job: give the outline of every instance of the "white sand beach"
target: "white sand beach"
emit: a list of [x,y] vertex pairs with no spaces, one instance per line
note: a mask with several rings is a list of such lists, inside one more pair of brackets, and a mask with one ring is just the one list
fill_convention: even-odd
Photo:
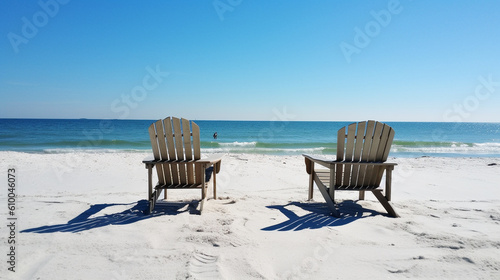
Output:
[[392,203],[401,218],[390,218],[372,194],[367,193],[365,201],[357,201],[357,192],[336,192],[343,218],[331,217],[320,193],[315,188],[314,201],[307,201],[308,178],[302,156],[273,156],[249,154],[228,154],[223,157],[221,170],[217,178],[218,200],[208,199],[202,215],[197,215],[192,202],[200,198],[200,191],[169,191],[169,203],[159,203],[154,214],[144,215],[147,193],[147,171],[141,161],[150,153],[101,153],[33,154],[14,152],[0,152],[2,190],[0,194],[0,224],[7,224],[7,168],[15,168],[17,177],[16,224],[16,255],[15,272],[8,271],[9,228],[0,227],[1,279],[18,279],[397,279],[407,278],[428,279],[500,279],[500,158],[389,158],[398,164],[393,174]]

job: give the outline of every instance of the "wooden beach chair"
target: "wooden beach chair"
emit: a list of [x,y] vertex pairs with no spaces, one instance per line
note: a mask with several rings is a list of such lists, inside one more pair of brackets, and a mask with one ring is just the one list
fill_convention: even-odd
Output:
[[[216,174],[220,171],[221,161],[221,156],[217,155],[207,158],[201,159],[200,144],[200,133],[199,126],[194,122],[184,119],[180,119],[173,117],[169,117],[162,120],[158,120],[149,126],[149,132],[153,153],[154,159],[142,161],[148,170],[148,191],[149,213],[152,212],[159,197],[162,191],[165,190],[164,197],[167,200],[167,189],[174,189],[180,190],[191,189],[201,189],[200,214],[203,209],[203,205],[207,197],[208,179],[213,176],[213,195],[216,200]],[[154,188],[152,184],[152,167],[156,167],[158,182]]]
[[[376,121],[366,121],[364,122],[354,123],[340,129],[337,135],[337,155],[336,160],[329,160],[317,158],[309,155],[305,155],[306,170],[309,175],[309,200],[313,199],[313,184],[316,183],[329,208],[334,216],[339,217],[339,213],[335,206],[335,191],[359,191],[359,200],[364,200],[364,191],[371,191],[380,202],[389,214],[394,217],[399,217],[390,203],[391,197],[391,185],[392,171],[396,163],[386,163],[395,132],[390,126]],[[385,170],[385,191],[382,195],[382,189],[379,188],[383,175]],[[315,169],[315,163],[325,168],[327,169]]]

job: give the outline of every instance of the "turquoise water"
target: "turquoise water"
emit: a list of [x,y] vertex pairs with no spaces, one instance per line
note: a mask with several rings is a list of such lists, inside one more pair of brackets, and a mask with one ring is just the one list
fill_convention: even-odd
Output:
[[[77,150],[106,152],[123,151],[142,151],[151,150],[147,129],[153,120],[110,120],[10,119],[0,119],[0,150],[42,153],[63,153]],[[336,130],[352,122],[289,122],[267,121],[195,121],[200,127],[203,152],[278,154],[300,154],[304,153],[323,154],[336,154]],[[459,157],[464,156],[500,156],[500,123],[439,123],[417,122],[387,122],[395,129],[396,133],[390,156],[400,157],[433,156]],[[212,137],[214,132],[218,132],[218,140]]]

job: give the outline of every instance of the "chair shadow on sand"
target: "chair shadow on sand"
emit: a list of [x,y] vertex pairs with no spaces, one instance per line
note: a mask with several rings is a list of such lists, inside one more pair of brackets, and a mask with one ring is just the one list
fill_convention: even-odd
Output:
[[[337,204],[341,211],[340,219],[330,215],[331,212],[325,203],[306,203],[294,202],[284,205],[277,205],[267,206],[267,208],[276,209],[282,212],[289,220],[261,229],[264,231],[297,231],[307,229],[316,229],[324,227],[329,227],[342,226],[363,218],[371,217],[382,214],[376,211],[364,208],[362,206],[351,200],[346,200]],[[308,214],[301,216],[286,208],[288,206],[297,206],[309,212]]]
[[[65,224],[51,225],[22,230],[21,233],[43,233],[66,232],[74,233],[111,225],[124,225],[129,224],[163,215],[176,215],[185,212],[190,212],[190,214],[197,214],[200,212],[196,210],[198,202],[199,201],[173,202],[158,203],[153,213],[146,215],[145,213],[148,207],[148,201],[142,200],[134,203],[93,204],[89,208],[76,217],[72,219]],[[108,207],[117,206],[126,206],[128,205],[133,205],[132,207],[124,211],[118,213],[101,215],[102,216],[91,217]]]

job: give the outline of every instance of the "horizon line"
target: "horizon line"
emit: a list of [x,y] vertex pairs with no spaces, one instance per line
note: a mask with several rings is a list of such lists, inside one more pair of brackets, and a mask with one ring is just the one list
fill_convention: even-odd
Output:
[[[0,120],[95,120],[118,121],[153,121],[158,119],[127,119],[105,118],[44,118],[46,117],[41,118],[25,117],[27,118],[19,117],[0,117]],[[351,120],[292,120],[288,121],[272,120],[254,120],[238,119],[234,120],[226,119],[189,119],[195,121],[230,121],[253,122],[359,122],[360,120],[355,121]],[[443,121],[416,121],[384,120],[376,120],[380,122],[405,123],[500,123],[500,121],[463,121],[459,122]]]

